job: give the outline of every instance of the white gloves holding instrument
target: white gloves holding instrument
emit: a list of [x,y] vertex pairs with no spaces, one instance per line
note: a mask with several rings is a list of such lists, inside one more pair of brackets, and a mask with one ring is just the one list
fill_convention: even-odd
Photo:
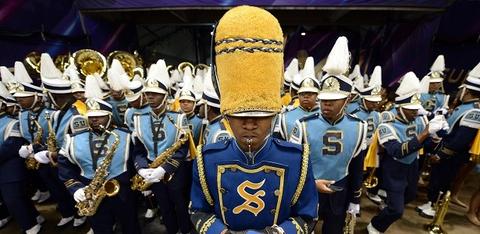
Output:
[[141,169],[137,172],[149,183],[156,183],[160,181],[164,178],[166,172],[162,167],[158,167],[158,168],[151,169],[153,168],[143,169]]
[[82,202],[86,200],[85,192],[85,188],[81,188],[77,190],[76,190],[73,195],[74,199],[77,203],[80,202]]
[[40,163],[44,164],[48,164],[50,162],[50,158],[48,156],[49,151],[48,150],[44,150],[44,151],[37,152],[34,156],[35,160],[36,160]]
[[19,156],[23,158],[27,158],[29,156],[33,153],[33,147],[30,143],[30,145],[25,145],[21,146],[21,147],[18,152],[19,152]]

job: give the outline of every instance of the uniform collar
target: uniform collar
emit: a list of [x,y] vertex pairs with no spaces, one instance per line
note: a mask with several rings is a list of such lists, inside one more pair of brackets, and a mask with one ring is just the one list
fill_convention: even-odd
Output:
[[331,122],[326,118],[322,115],[321,116],[326,122],[333,126],[337,124],[342,121],[345,117],[346,114],[344,112],[343,115],[338,119],[332,123],[333,122]]
[[320,108],[321,107],[317,104],[313,107],[311,108],[313,109],[307,110],[300,105],[298,107],[302,109],[303,111],[308,112],[314,112],[319,110]]
[[240,147],[236,141],[234,137],[230,139],[234,141],[234,147],[236,147],[242,154],[250,165],[251,165],[255,164],[257,160],[257,156],[261,154],[264,150],[269,143],[270,145],[271,139],[271,135],[268,135],[265,139],[262,146],[261,146],[259,150],[251,152],[251,154],[248,152],[244,152]]

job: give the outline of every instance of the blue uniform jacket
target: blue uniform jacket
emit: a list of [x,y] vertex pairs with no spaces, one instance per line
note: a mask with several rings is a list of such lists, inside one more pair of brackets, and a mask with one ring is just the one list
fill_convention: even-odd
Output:
[[307,221],[317,218],[317,195],[308,155],[303,154],[301,146],[283,141],[275,138],[269,137],[262,148],[252,157],[246,155],[239,147],[233,138],[213,144],[206,145],[194,162],[193,171],[193,181],[191,193],[193,215],[192,220],[199,233],[219,233],[225,229],[237,231],[246,230],[262,230],[267,227],[277,224],[284,229],[286,233],[307,233]]

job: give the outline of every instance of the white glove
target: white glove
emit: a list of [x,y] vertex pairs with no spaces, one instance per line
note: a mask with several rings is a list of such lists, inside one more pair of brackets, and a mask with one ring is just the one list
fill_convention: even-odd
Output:
[[443,130],[448,131],[449,129],[449,125],[447,121],[446,120],[443,122],[442,129]]
[[38,152],[34,155],[35,160],[36,160],[40,163],[44,164],[48,164],[50,161],[50,160],[47,154],[50,153],[46,150]]
[[145,179],[147,179],[148,176],[152,173],[154,169],[148,168],[146,169],[140,169],[138,170],[138,174]]
[[73,196],[75,201],[78,203],[78,202],[82,202],[86,200],[85,191],[84,191],[85,189],[83,188],[82,188],[78,189],[78,190],[74,192]]
[[418,110],[418,115],[423,115],[427,116],[431,114],[431,113],[426,110],[422,107],[419,109]]
[[447,109],[442,107],[443,108],[439,108],[434,112],[438,115],[443,115],[443,116],[447,114],[448,112],[448,110]]
[[26,158],[33,153],[33,149],[32,145],[23,145],[19,150],[18,152],[20,157],[25,158]]
[[147,191],[142,191],[142,195],[145,197],[147,197],[151,195],[152,193],[152,191],[150,190],[145,190]]
[[147,175],[147,181],[149,181],[154,182],[152,183],[158,182],[163,179],[164,176],[166,172],[162,167],[160,167],[153,169],[153,171],[149,174],[151,175]]
[[351,214],[356,215],[360,213],[360,205],[358,204],[350,203],[348,208],[347,212]]

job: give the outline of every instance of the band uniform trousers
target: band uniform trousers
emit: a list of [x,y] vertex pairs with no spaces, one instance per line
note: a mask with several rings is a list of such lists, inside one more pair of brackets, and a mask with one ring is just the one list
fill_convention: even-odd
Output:
[[54,200],[58,205],[58,210],[64,218],[73,216],[76,214],[75,203],[72,196],[70,195],[65,186],[60,180],[58,176],[58,168],[53,167],[49,164],[40,164],[38,171],[40,176],[41,176],[43,181],[50,192]]
[[99,206],[96,213],[92,216],[88,217],[89,222],[92,228],[95,233],[107,234],[114,233],[113,229],[114,223],[119,223],[121,227],[122,232],[126,234],[134,234],[141,233],[141,231],[137,215],[136,197],[134,192],[130,189],[130,185],[125,183],[120,183],[120,191],[114,196],[110,197],[106,196],[102,201]]
[[380,164],[383,167],[382,172],[384,188],[387,194],[386,203],[387,206],[377,215],[373,217],[371,222],[374,227],[381,232],[385,232],[389,226],[402,217],[405,205],[406,204],[416,199],[417,183],[419,178],[418,165],[418,160],[416,159],[410,164],[406,164],[398,162],[389,156],[383,156]]
[[176,234],[179,230],[183,233],[190,233],[192,226],[190,219],[190,215],[188,212],[188,206],[189,200],[186,195],[190,190],[188,186],[191,182],[188,181],[191,176],[191,171],[188,170],[188,166],[182,163],[177,170],[170,181],[166,183],[162,181],[152,184],[151,189],[155,197],[158,204],[159,204],[162,216],[169,234]]
[[323,219],[322,232],[324,234],[339,234],[343,233],[343,228],[345,224],[346,212],[348,204],[347,200],[348,194],[347,188],[348,186],[348,177],[347,177],[335,183],[334,185],[344,188],[342,191],[338,191],[330,194],[322,193],[318,193],[319,199],[319,207],[318,214],[320,219]]
[[36,218],[39,214],[29,197],[27,195],[27,184],[23,181],[14,181],[16,182],[4,183],[0,184],[0,195],[2,196],[4,204],[7,208],[9,212],[15,220],[24,231],[31,228],[37,224]]

